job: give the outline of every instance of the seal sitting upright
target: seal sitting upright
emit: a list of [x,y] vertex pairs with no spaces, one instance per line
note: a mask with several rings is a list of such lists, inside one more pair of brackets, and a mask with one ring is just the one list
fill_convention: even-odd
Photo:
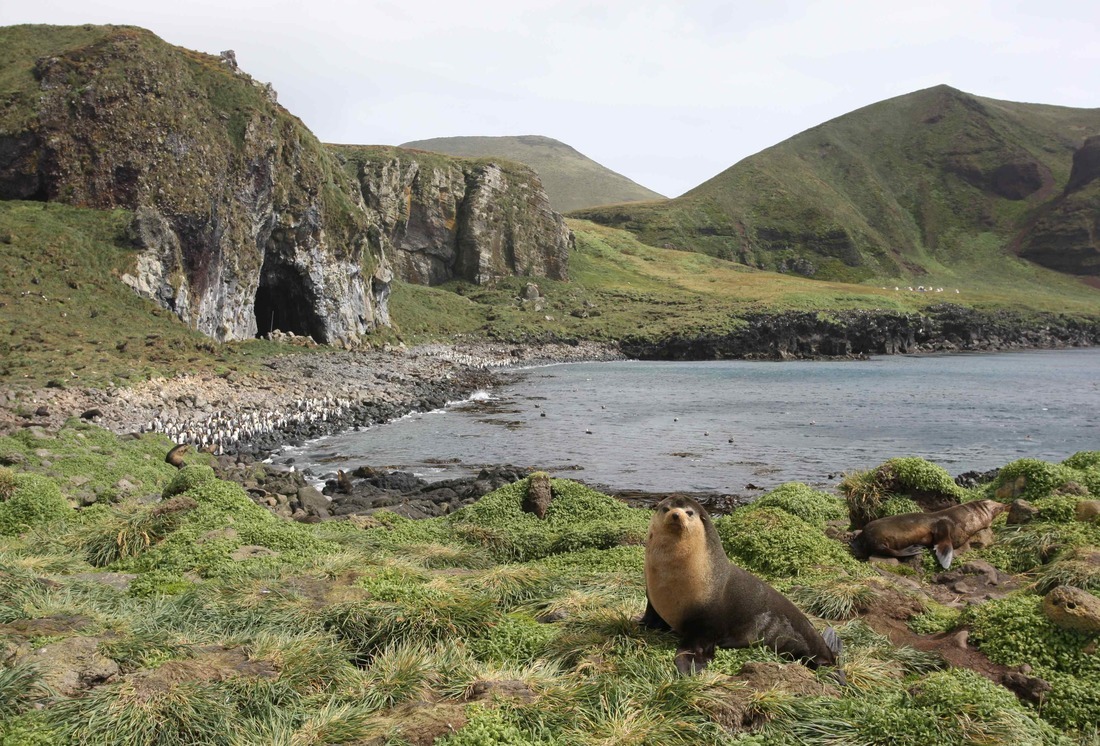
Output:
[[[730,563],[708,513],[696,500],[682,496],[671,496],[659,503],[650,524],[645,555],[647,606],[641,622],[644,626],[675,631],[681,638],[675,661],[677,669],[684,675],[703,670],[712,658],[716,647],[737,648],[759,643],[802,660],[812,668],[837,664],[841,654],[841,641],[830,627],[822,636],[793,603],[750,573]],[[838,679],[844,683],[843,671],[837,669]]]
[[910,513],[888,516],[871,521],[849,542],[854,556],[864,560],[871,556],[907,557],[920,553],[924,547],[931,547],[943,569],[950,569],[955,552],[967,549],[972,536],[979,531],[989,527],[994,518],[1009,508],[1006,504],[986,499],[956,505],[942,510],[926,513]]

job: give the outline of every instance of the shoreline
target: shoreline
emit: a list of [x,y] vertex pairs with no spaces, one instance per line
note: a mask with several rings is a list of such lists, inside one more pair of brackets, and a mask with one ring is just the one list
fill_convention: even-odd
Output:
[[437,409],[480,390],[499,385],[509,369],[550,364],[624,359],[616,347],[588,342],[574,344],[511,345],[494,343],[427,344],[414,347],[359,351],[319,350],[315,353],[275,356],[264,364],[266,372],[224,375],[179,373],[175,377],[150,379],[129,387],[42,389],[27,392],[25,398],[0,397],[0,435],[28,426],[56,430],[72,417],[88,420],[118,434],[160,432],[176,442],[209,448],[217,455],[228,454],[262,458],[284,447],[355,428],[392,421],[408,414]]
[[[222,375],[180,373],[170,378],[154,378],[128,387],[39,389],[14,394],[0,391],[0,435],[31,426],[54,432],[70,418],[82,418],[118,434],[161,432],[175,442],[206,448],[217,455],[240,455],[259,460],[312,439],[391,421],[414,413],[430,411],[467,398],[476,391],[500,386],[509,374],[547,365],[637,359],[622,352],[619,345],[581,341],[535,344],[476,342],[432,343],[417,346],[350,351],[323,348],[313,353],[276,355],[264,363],[265,371]],[[960,349],[922,349],[884,354],[918,356],[1084,349],[1092,345],[1041,346],[1027,347],[1008,345],[1002,348]],[[884,353],[862,354],[716,358],[765,361],[870,359]]]

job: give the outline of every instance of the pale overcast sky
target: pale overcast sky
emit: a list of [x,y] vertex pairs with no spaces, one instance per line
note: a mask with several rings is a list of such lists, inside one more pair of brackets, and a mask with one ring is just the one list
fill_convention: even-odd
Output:
[[143,25],[170,43],[213,54],[232,48],[243,70],[276,88],[280,101],[326,142],[385,144],[442,136],[542,134],[564,141],[600,163],[668,196],[677,196],[747,156],[821,122],[876,101],[942,83],[990,98],[1100,108],[1100,4],[1092,0],[1030,0],[1026,2],[887,0],[746,2],[619,0],[365,0],[361,2],[258,0],[39,0],[0,0],[0,25],[105,23]]

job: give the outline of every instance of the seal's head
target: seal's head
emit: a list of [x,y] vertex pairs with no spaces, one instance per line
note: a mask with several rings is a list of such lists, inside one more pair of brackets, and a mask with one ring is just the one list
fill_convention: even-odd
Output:
[[665,532],[685,538],[697,536],[704,537],[709,520],[709,516],[706,511],[697,501],[685,496],[674,495],[663,500],[657,507],[651,523],[651,532],[656,531]]

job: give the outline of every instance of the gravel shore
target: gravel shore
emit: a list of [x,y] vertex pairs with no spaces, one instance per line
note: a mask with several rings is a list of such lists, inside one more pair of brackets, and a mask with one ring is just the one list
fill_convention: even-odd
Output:
[[508,368],[551,363],[617,359],[623,357],[616,348],[583,341],[574,345],[440,344],[361,351],[322,350],[272,357],[258,373],[218,375],[181,373],[173,377],[154,379],[129,387],[101,389],[84,388],[42,389],[29,393],[0,392],[0,433],[33,424],[54,430],[71,417],[83,417],[120,434],[153,430],[164,433],[177,442],[188,442],[217,451],[258,456],[284,445],[356,427],[390,420],[411,412],[431,410],[498,383]]

